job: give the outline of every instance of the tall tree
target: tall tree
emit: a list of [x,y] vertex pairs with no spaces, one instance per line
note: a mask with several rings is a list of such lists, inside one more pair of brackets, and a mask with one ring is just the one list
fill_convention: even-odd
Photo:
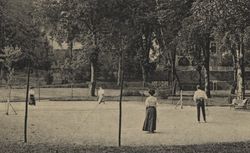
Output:
[[177,74],[175,63],[176,59],[177,45],[178,39],[176,39],[177,36],[182,27],[182,22],[186,17],[190,15],[190,11],[193,1],[194,0],[180,1],[182,0],[173,1],[169,1],[155,0],[156,8],[157,22],[158,22],[157,26],[157,30],[156,32],[161,48],[161,53],[166,65],[170,70],[171,75],[169,79],[171,86],[172,84],[173,90],[173,94],[175,94],[176,90],[176,84],[173,82],[178,82],[180,88],[181,88],[181,84],[179,78]]
[[3,51],[3,54],[0,55],[0,62],[3,66],[4,72],[6,76],[6,84],[8,88],[8,101],[10,101],[11,95],[11,85],[14,77],[15,67],[15,63],[20,60],[21,56],[20,58],[21,54],[22,54],[20,49],[18,48],[9,47],[5,47]]
[[187,33],[186,33],[191,41],[192,42],[190,47],[194,52],[194,54],[198,55],[196,59],[197,63],[197,69],[200,75],[200,79],[199,83],[201,84],[201,70],[203,66],[204,68],[205,87],[205,91],[208,97],[210,97],[210,69],[209,71],[210,63],[209,65],[210,59],[210,45],[211,41],[213,38],[213,28],[215,27],[216,21],[213,17],[214,8],[214,4],[210,1],[195,1],[192,6],[192,11],[191,9],[192,14],[183,22],[191,23],[188,27],[184,27],[188,30]]
[[27,142],[27,133],[28,111],[28,98],[29,80],[31,64],[36,62],[37,58],[35,48],[42,42],[40,41],[43,37],[40,28],[34,19],[34,14],[31,12],[34,12],[34,8],[33,1],[29,0],[24,1],[14,0],[4,1],[4,7],[1,8],[1,32],[4,34],[1,38],[1,49],[7,46],[10,47],[19,48],[21,51],[26,62],[22,66],[28,66],[27,88],[26,92],[26,96],[25,115],[24,141]]
[[244,56],[245,48],[244,46],[246,45],[243,40],[246,35],[246,30],[250,23],[249,20],[250,2],[246,0],[236,0],[232,1],[211,1],[213,2],[215,7],[214,16],[216,17],[217,21],[217,25],[215,29],[215,33],[218,38],[222,38],[222,46],[225,46],[231,51],[234,58],[235,75],[236,93],[238,99],[244,99],[245,95],[245,83],[244,79],[245,71],[245,67]]

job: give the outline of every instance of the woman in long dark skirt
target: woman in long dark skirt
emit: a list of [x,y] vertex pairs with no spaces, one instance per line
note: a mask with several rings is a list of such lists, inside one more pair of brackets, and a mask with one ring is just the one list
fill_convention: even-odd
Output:
[[156,129],[156,124],[157,112],[156,107],[158,103],[157,104],[157,99],[155,96],[154,98],[155,90],[150,90],[149,92],[150,96],[147,98],[145,102],[146,106],[146,115],[143,127],[143,131],[148,131],[150,133],[154,133],[154,132]]

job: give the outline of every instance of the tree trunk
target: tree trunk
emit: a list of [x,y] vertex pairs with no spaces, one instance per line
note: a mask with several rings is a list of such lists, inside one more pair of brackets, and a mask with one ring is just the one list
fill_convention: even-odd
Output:
[[0,82],[2,85],[3,81],[3,66],[1,64],[0,69],[0,80],[1,78]]
[[123,63],[124,57],[124,53],[122,49],[120,60],[121,58],[121,64],[120,62],[121,66],[121,75],[120,73],[121,77],[121,81],[120,79],[121,83],[120,88],[120,92],[119,107],[119,122],[118,137],[118,145],[120,148],[121,144],[121,136],[122,120],[122,102],[123,92],[124,76],[124,61]]
[[89,85],[90,89],[90,96],[95,96],[96,83],[95,68],[95,63],[93,62],[91,62],[91,76],[90,87]]
[[175,82],[179,80],[176,80],[176,69],[175,64],[176,52],[174,51],[175,52],[171,55],[173,55],[172,58],[171,72],[172,78],[172,88],[173,86],[172,91],[173,89],[172,94],[172,95],[176,95],[176,83],[178,82]]
[[73,56],[73,40],[71,40],[69,44],[70,56],[70,60],[72,60]]
[[118,67],[117,80],[117,85],[119,86],[121,82],[121,72],[122,74],[121,70],[122,72],[121,68],[122,64],[121,65],[122,60],[120,56],[119,58],[118,61],[119,59],[118,63]]
[[244,100],[245,98],[245,66],[244,57],[245,59],[244,47],[243,38],[240,39],[242,39],[241,42],[242,42],[241,45],[241,50],[242,56],[240,64],[242,72],[242,76],[241,74],[242,80],[242,95]]
[[148,83],[149,71],[149,57],[150,49],[152,45],[152,27],[149,25],[147,25],[143,31],[144,35],[143,33],[142,40],[142,51],[141,55],[142,53],[141,63],[142,75],[143,87],[145,87],[146,83],[147,81]]
[[205,49],[203,50],[203,54],[205,59],[204,60],[204,72],[205,84],[204,88],[208,98],[212,97],[211,96],[210,89],[210,72],[209,67],[210,63],[209,65],[210,56],[210,52],[209,47],[210,43],[209,39],[206,43]]
[[234,94],[235,94],[235,91],[237,87],[237,57],[235,53],[233,53],[233,65],[234,73],[233,71],[234,75],[233,73],[234,77],[233,84],[232,85],[231,92],[229,93]]
[[12,72],[10,68],[11,67],[8,67],[8,71],[9,71],[7,78],[7,86],[8,90],[7,103],[7,108],[6,115],[10,114],[9,113],[9,109],[11,94],[11,84],[10,86]]
[[24,125],[24,142],[27,143],[27,134],[28,120],[28,106],[29,98],[28,100],[29,96],[29,90],[30,76],[30,69],[31,71],[30,65],[30,61],[28,61],[28,71],[27,80],[26,95],[25,110]]
[[74,95],[73,82],[71,84],[71,98],[75,97],[74,96]]
[[74,81],[73,70],[72,66],[73,54],[73,40],[71,40],[70,43],[69,47],[70,51],[70,75],[71,81],[70,79],[71,83],[71,98],[73,98],[74,92],[73,87]]
[[146,85],[147,79],[147,74],[144,66],[142,65],[144,64],[141,64],[142,74],[142,80],[143,78],[142,83],[143,87],[147,86]]
[[38,101],[40,102],[41,93],[40,84],[40,79],[39,77],[38,84]]
[[207,95],[208,99],[209,98],[211,97],[210,90],[210,74],[209,65],[209,61],[204,60],[207,62],[204,64],[204,71],[205,85],[205,91]]
[[240,57],[241,55],[240,50],[237,49],[237,94],[236,92],[237,96],[237,99],[243,99],[243,89],[242,91],[243,87],[243,81],[242,74],[242,70],[240,66],[240,59],[241,61]]
[[99,51],[98,44],[97,46],[98,42],[97,35],[94,25],[93,27],[92,38],[93,43],[95,47],[94,49],[95,49],[91,56],[92,56],[90,61],[91,73],[90,86],[89,84],[90,91],[89,89],[90,93],[90,96],[95,96],[96,82],[96,70],[98,57]]
[[245,91],[244,82],[244,53],[243,44],[242,37],[241,35],[241,40],[239,44],[237,51],[236,49],[237,65],[237,94],[236,92],[237,96],[237,99],[239,99],[243,100],[245,95],[244,96]]
[[199,85],[202,86],[202,74],[201,70],[198,70],[199,76]]
[[196,69],[198,73],[198,78],[199,76],[198,81],[198,83],[201,87],[202,85],[202,67],[200,62],[201,56],[201,48],[199,47],[195,44],[194,46],[195,54],[197,51],[198,55],[198,59],[196,59],[198,62],[197,66],[196,64],[197,68]]
[[7,78],[7,82],[8,92],[9,90],[8,94],[8,98],[10,101],[11,97],[11,81],[13,76],[13,72],[11,68],[9,67],[8,69],[9,73],[7,77],[8,79]]

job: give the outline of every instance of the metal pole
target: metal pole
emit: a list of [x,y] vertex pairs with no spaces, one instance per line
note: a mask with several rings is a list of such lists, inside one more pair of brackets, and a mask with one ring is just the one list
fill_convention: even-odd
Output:
[[25,119],[24,124],[24,141],[26,144],[27,140],[27,128],[28,114],[28,100],[29,94],[28,96],[29,92],[29,86],[30,72],[30,61],[28,61],[28,72],[27,81],[26,96],[25,111],[25,117],[24,121]]
[[39,92],[38,90],[38,92],[39,96],[38,94],[39,101],[40,103],[40,77],[39,79],[38,82],[39,80],[38,87]]
[[124,76],[123,61],[123,51],[122,49],[121,58],[121,78],[120,93],[119,108],[119,128],[118,141],[118,145],[120,148],[121,144],[121,134],[122,118],[122,102],[123,90]]
[[39,72],[40,71],[36,70],[36,82],[38,89],[38,100],[40,103],[40,81]]
[[10,100],[11,99],[7,98],[7,106],[6,115],[9,115],[9,112]]
[[[73,81],[71,84],[71,97],[73,100]],[[71,76],[72,76],[72,75],[71,74]]]

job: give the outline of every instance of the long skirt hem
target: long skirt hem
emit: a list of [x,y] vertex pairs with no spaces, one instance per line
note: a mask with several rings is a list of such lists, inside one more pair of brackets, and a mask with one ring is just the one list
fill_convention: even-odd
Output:
[[34,95],[30,95],[30,97],[29,104],[32,105],[36,105],[35,95],[34,97]]
[[143,131],[145,131],[154,132],[156,129],[156,124],[157,112],[155,107],[147,107],[146,110],[146,115],[143,127]]

